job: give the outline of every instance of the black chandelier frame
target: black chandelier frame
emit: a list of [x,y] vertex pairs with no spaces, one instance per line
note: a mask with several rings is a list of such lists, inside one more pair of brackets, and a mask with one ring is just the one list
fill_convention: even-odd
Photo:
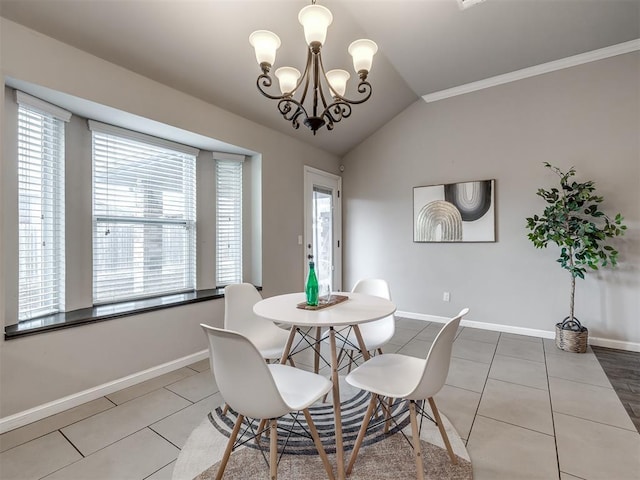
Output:
[[[359,83],[356,90],[365,96],[357,100],[349,99],[333,90],[325,72],[322,60],[320,42],[312,42],[308,48],[306,65],[304,71],[292,92],[287,92],[281,95],[272,95],[264,89],[272,86],[273,80],[269,73],[272,66],[268,63],[264,62],[260,64],[263,73],[258,76],[256,84],[259,91],[266,97],[273,100],[278,100],[278,109],[284,119],[291,122],[293,128],[298,129],[300,125],[300,116],[304,117],[302,123],[306,126],[316,135],[317,130],[326,125],[328,130],[333,130],[334,124],[350,116],[352,111],[351,105],[363,104],[372,96],[372,86],[367,80],[368,70],[358,70]],[[310,116],[304,104],[308,94],[313,94],[312,112]],[[293,96],[304,82],[304,86],[300,100],[296,100]],[[328,98],[332,100],[329,104],[323,86],[324,82],[333,95]]]

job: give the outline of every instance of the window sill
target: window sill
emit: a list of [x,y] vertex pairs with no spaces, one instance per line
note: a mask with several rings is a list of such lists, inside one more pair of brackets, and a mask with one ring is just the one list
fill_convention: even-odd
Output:
[[[57,330],[134,315],[210,300],[224,298],[224,288],[217,288],[196,291],[185,293],[168,295],[146,299],[97,306],[40,317],[32,320],[27,320],[5,327],[5,341],[25,336]],[[259,291],[262,287],[257,287]]]

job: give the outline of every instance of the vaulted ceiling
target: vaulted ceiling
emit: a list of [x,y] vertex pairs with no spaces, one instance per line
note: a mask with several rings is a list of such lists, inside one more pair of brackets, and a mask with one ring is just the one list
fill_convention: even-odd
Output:
[[[334,131],[320,130],[315,136],[303,126],[297,131],[277,113],[275,102],[265,98],[255,89],[259,69],[247,37],[253,30],[266,29],[277,33],[283,41],[274,66],[290,65],[302,70],[306,59],[306,49],[302,28],[297,19],[298,11],[311,2],[302,0],[0,0],[0,15],[102,58],[257,122],[342,156],[421,96],[574,55],[640,38],[640,0],[489,0],[461,10],[458,0],[317,0],[332,11],[335,20],[329,29],[323,55],[325,67],[352,70],[351,59],[346,50],[351,41],[364,37],[374,39],[380,45],[369,78],[373,88],[373,97],[364,104],[354,107],[351,117],[335,125]],[[353,74],[347,96],[355,96]]]

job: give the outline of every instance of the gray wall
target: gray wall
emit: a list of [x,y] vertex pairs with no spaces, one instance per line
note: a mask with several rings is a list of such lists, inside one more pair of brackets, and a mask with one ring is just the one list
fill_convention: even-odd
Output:
[[[254,257],[262,256],[263,295],[268,296],[302,289],[303,249],[297,245],[297,236],[303,233],[303,167],[305,163],[337,174],[340,161],[336,157],[146,78],[4,19],[0,19],[2,75],[56,90],[257,152],[262,168],[262,184],[257,186],[262,194],[262,212],[251,211],[254,218],[262,218],[262,249],[269,255],[253,252]],[[206,349],[204,334],[200,330],[199,323],[222,324],[223,301],[209,301],[95,324],[8,341],[0,340],[0,417],[11,415]],[[7,312],[15,301],[17,274],[15,263],[17,249],[15,231],[17,221],[15,209],[15,153],[3,150],[0,174],[0,325],[16,323]],[[68,174],[85,176],[87,165]],[[2,118],[2,135],[16,134],[7,130]],[[0,100],[5,107],[4,89],[0,89]],[[257,266],[253,274],[261,273]]]
[[[538,188],[551,186],[558,178],[541,165],[545,160],[566,170],[574,164],[581,180],[595,179],[606,212],[624,214],[629,230],[615,245],[619,247],[621,262],[617,271],[604,271],[577,282],[576,316],[587,324],[593,337],[640,343],[640,148],[640,55],[636,52],[428,104],[420,99],[344,158],[344,265],[345,289],[365,275],[387,278],[399,310],[413,313],[449,316],[468,305],[471,309],[469,320],[548,331],[568,313],[570,275],[555,263],[557,249],[536,250],[526,236],[525,217],[541,212],[545,203],[535,195]],[[497,242],[442,244],[412,243],[412,188],[416,186],[496,178]],[[451,292],[451,303],[442,302],[444,291]]]

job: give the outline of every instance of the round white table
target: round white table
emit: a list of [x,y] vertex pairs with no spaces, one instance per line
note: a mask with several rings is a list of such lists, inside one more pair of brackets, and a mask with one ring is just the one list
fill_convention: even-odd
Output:
[[337,473],[340,480],[345,480],[345,467],[341,420],[338,364],[335,337],[335,327],[353,327],[362,354],[365,361],[369,359],[369,355],[365,347],[358,325],[386,317],[394,313],[396,309],[395,305],[389,300],[377,297],[358,293],[340,292],[331,295],[342,295],[350,297],[346,301],[324,308],[316,310],[308,310],[297,308],[298,304],[305,301],[305,293],[285,294],[264,299],[255,304],[253,309],[255,314],[266,319],[282,324],[291,326],[290,334],[281,359],[283,365],[294,352],[290,350],[297,332],[302,332],[301,327],[316,327],[316,341],[320,340],[320,328],[328,328],[331,353],[331,365],[333,389],[333,401],[335,420]]

